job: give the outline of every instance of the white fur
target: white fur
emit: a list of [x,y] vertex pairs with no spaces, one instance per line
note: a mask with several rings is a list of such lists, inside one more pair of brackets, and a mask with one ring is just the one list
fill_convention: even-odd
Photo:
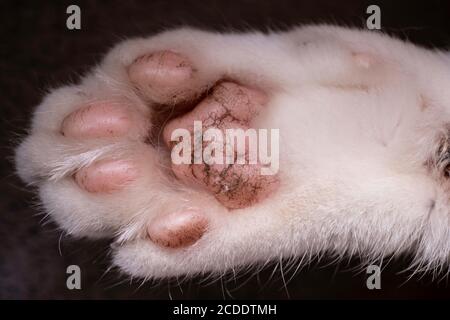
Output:
[[[220,275],[229,270],[283,258],[310,257],[327,252],[337,256],[358,255],[368,262],[411,251],[414,255],[413,268],[447,272],[450,260],[450,182],[424,164],[436,153],[439,135],[448,135],[450,119],[450,56],[442,52],[426,50],[388,37],[377,32],[360,31],[328,26],[312,26],[279,33],[218,34],[185,28],[163,33],[152,37],[128,40],[113,48],[101,63],[78,84],[53,90],[36,109],[30,133],[17,149],[17,171],[24,180],[37,185],[44,207],[66,232],[75,236],[113,236],[118,240],[114,250],[114,263],[133,276],[155,278],[212,272]],[[110,139],[87,141],[65,139],[59,133],[62,120],[83,103],[99,99],[124,99],[143,112],[148,112],[147,106],[135,95],[124,68],[140,55],[169,48],[186,56],[199,71],[200,82],[207,84],[224,74],[242,83],[261,88],[270,94],[270,103],[256,121],[258,128],[280,128],[280,189],[268,200],[249,208],[228,212],[210,195],[176,186],[161,173],[160,154],[152,148],[132,139]],[[78,188],[71,178],[73,172],[97,159],[107,157],[126,158],[140,153],[144,150],[142,174],[136,183],[118,194],[93,196]],[[161,248],[144,237],[146,224],[154,215],[190,206],[201,207],[212,222],[208,231],[194,246],[178,250]]]

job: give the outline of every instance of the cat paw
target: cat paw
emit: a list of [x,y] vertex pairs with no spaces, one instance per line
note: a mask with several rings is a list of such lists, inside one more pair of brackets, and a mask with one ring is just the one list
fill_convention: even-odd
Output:
[[[188,29],[169,31],[153,37],[125,41],[109,52],[100,64],[77,84],[60,88],[46,96],[35,112],[29,134],[17,149],[16,160],[17,170],[22,179],[37,188],[44,209],[67,234],[79,237],[113,237],[113,262],[128,274],[147,279],[215,272],[221,274],[227,271],[266,263],[278,259],[311,256],[330,250],[343,255],[349,252],[370,252],[370,256],[383,256],[402,246],[397,240],[413,238],[415,225],[404,226],[409,217],[402,216],[405,207],[415,207],[419,218],[424,202],[429,207],[431,189],[425,181],[415,205],[399,191],[420,190],[402,173],[393,178],[388,145],[380,141],[396,132],[399,123],[394,116],[384,119],[382,128],[393,127],[379,138],[380,132],[373,129],[379,115],[409,104],[415,99],[403,101],[406,95],[397,96],[399,79],[407,79],[380,50],[373,50],[367,34],[357,33],[358,45],[347,39],[357,35],[348,30],[319,27],[276,34],[247,33],[243,34],[217,34]],[[372,183],[383,185],[386,194],[381,195]],[[406,83],[401,92],[415,93]],[[398,225],[388,219],[395,214]],[[393,232],[402,234],[394,239],[390,236]],[[368,151],[357,155],[355,149]]]
[[[266,166],[256,160],[250,164],[249,136],[244,136],[244,148],[227,152],[234,144],[226,134],[227,130],[235,129],[244,134],[253,127],[253,121],[266,107],[269,96],[264,90],[228,77],[223,73],[210,70],[200,62],[190,60],[189,55],[172,48],[136,53],[134,58],[130,53],[143,46],[133,43],[118,48],[106,58],[103,64],[82,80],[81,84],[57,89],[46,97],[35,113],[30,134],[17,149],[16,161],[19,175],[26,181],[36,186],[45,209],[67,233],[76,236],[99,237],[106,236],[115,238],[115,250],[119,252],[128,245],[137,245],[139,249],[149,246],[160,259],[150,264],[159,265],[165,256],[187,254],[186,249],[199,251],[204,237],[214,238],[214,232],[220,233],[227,220],[234,218],[236,212],[266,202],[277,190],[279,179],[278,174],[262,175],[261,170]],[[217,149],[208,155],[202,151],[209,145],[205,140],[194,146],[199,138],[195,127],[199,122],[202,126],[201,139],[205,131],[214,132],[217,136],[212,140]],[[163,276],[183,273],[183,267],[174,265],[172,273],[166,264],[162,271],[128,271],[133,274]],[[174,161],[174,156],[180,156],[189,161],[181,163]],[[119,262],[122,269],[127,270],[131,262]],[[195,159],[198,147],[201,153],[200,161],[188,162]],[[239,158],[244,162],[234,163]]]

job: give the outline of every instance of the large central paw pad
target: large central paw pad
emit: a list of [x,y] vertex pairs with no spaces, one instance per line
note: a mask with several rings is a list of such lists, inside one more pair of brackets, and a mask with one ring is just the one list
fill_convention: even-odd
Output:
[[[172,147],[172,161],[174,156],[185,158],[187,163],[177,163],[173,161],[172,166],[173,171],[178,178],[187,183],[198,185],[213,193],[216,198],[226,207],[233,209],[246,207],[252,205],[265,198],[274,191],[278,184],[277,175],[262,175],[262,165],[258,160],[258,136],[257,131],[250,128],[252,119],[257,115],[264,106],[267,97],[261,92],[230,82],[223,82],[214,87],[212,94],[206,98],[190,112],[171,121],[164,129],[164,140],[167,146]],[[189,140],[187,148],[185,138]],[[187,131],[190,136],[183,135]],[[186,131],[176,131],[182,129]]]

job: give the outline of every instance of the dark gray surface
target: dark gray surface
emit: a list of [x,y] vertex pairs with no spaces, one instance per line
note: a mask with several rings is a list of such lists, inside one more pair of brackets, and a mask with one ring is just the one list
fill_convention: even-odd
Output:
[[[1,70],[0,138],[1,143],[0,180],[0,298],[36,299],[113,298],[193,298],[271,298],[279,299],[290,298],[450,298],[450,288],[446,280],[432,282],[431,276],[417,277],[407,281],[408,274],[396,274],[407,265],[404,261],[393,261],[383,272],[381,291],[368,291],[365,286],[365,274],[347,270],[358,265],[356,260],[326,267],[327,259],[304,269],[285,288],[278,268],[269,281],[273,266],[255,276],[245,275],[235,281],[219,281],[208,285],[199,283],[200,278],[179,286],[172,283],[147,284],[133,283],[113,271],[101,277],[108,267],[108,243],[62,238],[52,223],[42,225],[36,200],[31,189],[23,185],[14,175],[11,159],[12,148],[29,123],[30,114],[48,88],[72,81],[94,64],[117,41],[127,36],[146,35],[173,26],[184,24],[219,30],[233,29],[242,30],[250,28],[265,29],[285,28],[299,23],[328,22],[361,26],[364,22],[366,3],[354,0],[278,1],[249,0],[243,1],[110,1],[106,3],[82,1],[34,1],[29,3],[21,1],[4,1],[0,4]],[[384,30],[427,46],[444,46],[450,44],[450,7],[447,1],[424,1],[420,3],[392,1],[374,1],[382,6],[382,23]],[[82,31],[68,31],[65,27],[65,8],[74,2],[82,7]],[[82,270],[82,290],[70,291],[65,288],[66,267],[71,264],[80,265]]]

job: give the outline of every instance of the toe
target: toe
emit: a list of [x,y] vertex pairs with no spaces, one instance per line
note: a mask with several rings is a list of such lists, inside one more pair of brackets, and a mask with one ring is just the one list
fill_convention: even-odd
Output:
[[80,187],[85,190],[92,193],[108,193],[120,190],[125,186],[136,179],[138,174],[136,166],[133,162],[122,160],[102,160],[93,164],[78,171],[74,176],[75,180]]
[[193,209],[172,213],[159,216],[152,220],[147,230],[149,238],[154,242],[162,246],[172,248],[184,247],[191,245],[201,238],[207,229],[208,221],[201,213]]
[[102,138],[123,136],[133,131],[143,133],[145,129],[144,119],[133,112],[130,108],[120,103],[108,102],[96,102],[87,105],[70,114],[62,121],[61,132],[65,137],[82,138]]
[[160,51],[137,58],[128,68],[128,75],[131,81],[145,97],[150,98],[156,102],[163,103],[177,98],[177,96],[182,95],[181,88],[186,87],[186,82],[192,78],[193,69],[188,60],[180,55],[170,51]]

